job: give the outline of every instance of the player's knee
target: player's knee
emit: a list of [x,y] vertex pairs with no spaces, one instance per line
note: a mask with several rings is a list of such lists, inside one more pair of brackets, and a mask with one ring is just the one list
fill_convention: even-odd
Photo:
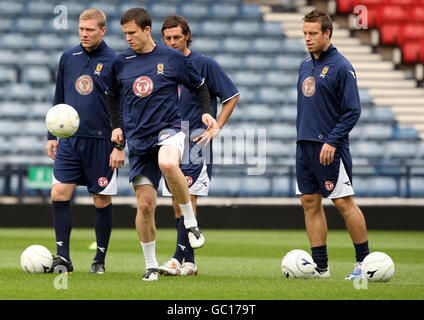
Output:
[[72,193],[71,191],[57,186],[58,185],[54,185],[52,189],[50,194],[51,196],[51,200],[54,201],[67,201],[71,199]]
[[94,196],[93,194],[94,206],[99,209],[100,209],[104,208],[108,206],[112,203],[112,197],[110,196],[99,195],[95,194]]
[[147,217],[153,214],[154,214],[155,209],[155,205],[153,202],[149,201],[145,201],[142,203],[138,204],[138,213],[141,214],[142,217]]
[[306,209],[313,208],[319,206],[320,206],[320,198],[315,194],[305,194],[301,196],[301,200],[302,206]]
[[179,168],[179,164],[174,161],[166,159],[161,159],[159,162],[159,166],[162,172],[165,176],[171,176],[175,174]]

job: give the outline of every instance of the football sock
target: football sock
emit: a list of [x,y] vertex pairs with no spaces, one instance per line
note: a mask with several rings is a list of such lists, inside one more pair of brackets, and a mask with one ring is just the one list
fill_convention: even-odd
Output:
[[[177,240],[176,249],[174,254],[173,257],[181,263],[184,258],[185,253],[184,252],[180,246],[180,241],[179,243],[180,235],[180,229],[179,227],[180,221],[183,217],[179,218],[177,218],[175,219],[176,223],[177,236]],[[186,233],[185,229],[184,232]]]
[[193,262],[194,264],[194,251],[190,244],[189,240],[184,221],[184,216],[181,216],[178,228],[177,244],[178,258],[176,258],[181,264],[184,257],[185,262]]
[[368,240],[360,244],[354,244],[354,246],[356,254],[356,258],[357,262],[362,262],[366,256],[370,253],[368,245]]
[[96,218],[95,229],[97,245],[97,251],[94,260],[99,261],[104,263],[112,228],[113,217],[112,204],[111,204],[104,208],[96,208],[97,213],[96,214]]
[[328,266],[328,262],[327,249],[326,245],[322,245],[324,246],[319,246],[313,247],[311,248],[312,252],[312,257],[318,268],[322,269],[326,269]]
[[158,268],[158,263],[155,254],[155,240],[151,241],[153,242],[144,243],[140,241],[143,250],[145,261],[146,269],[154,268]]
[[70,201],[52,201],[53,215],[54,225],[56,238],[57,250],[57,254],[70,261],[69,248],[70,236],[72,228],[72,218],[70,206]]
[[183,215],[184,217],[184,224],[186,228],[197,227],[197,220],[194,214],[191,201],[189,203],[185,204],[179,204],[180,207]]

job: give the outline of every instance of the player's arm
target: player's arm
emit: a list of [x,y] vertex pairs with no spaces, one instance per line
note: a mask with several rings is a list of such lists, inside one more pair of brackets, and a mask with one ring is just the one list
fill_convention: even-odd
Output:
[[112,131],[111,140],[115,145],[116,148],[123,150],[125,146],[124,143],[125,142],[122,130],[120,127],[120,98],[116,95],[112,95],[107,93],[106,95],[107,109],[109,114]]
[[221,130],[230,117],[240,97],[240,94],[237,94],[237,95],[228,100],[223,103],[221,112],[218,117],[217,122]]
[[196,92],[197,96],[202,112],[202,121],[207,127],[205,131],[201,135],[192,141],[199,143],[197,144],[204,143],[206,147],[209,144],[210,140],[219,134],[220,128],[216,120],[212,115],[213,111],[212,112],[212,107],[210,102],[210,98],[209,91],[206,84],[203,82],[201,86],[197,88]]

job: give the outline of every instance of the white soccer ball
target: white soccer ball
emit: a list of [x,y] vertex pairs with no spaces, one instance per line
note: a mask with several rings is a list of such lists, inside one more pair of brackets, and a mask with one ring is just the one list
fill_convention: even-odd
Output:
[[286,278],[292,279],[295,278],[307,278],[311,277],[316,265],[313,260],[310,254],[303,250],[296,249],[287,253],[283,258],[281,266],[282,271]]
[[363,261],[362,265],[362,269],[363,275],[368,281],[375,282],[386,282],[390,281],[393,277],[395,269],[393,261],[390,256],[385,253],[381,252],[374,252],[367,255]]
[[58,104],[49,109],[46,115],[45,123],[50,133],[59,138],[66,138],[72,136],[77,131],[79,127],[80,119],[78,113],[72,106],[65,104]]
[[47,273],[50,269],[52,265],[53,256],[49,250],[45,247],[41,245],[31,245],[23,251],[20,258],[21,266],[25,273]]

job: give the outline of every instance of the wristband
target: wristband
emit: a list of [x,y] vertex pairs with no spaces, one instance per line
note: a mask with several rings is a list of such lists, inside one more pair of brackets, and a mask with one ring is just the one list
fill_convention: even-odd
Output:
[[125,142],[122,144],[120,144],[114,143],[114,148],[119,149],[117,150],[123,151],[125,148]]

